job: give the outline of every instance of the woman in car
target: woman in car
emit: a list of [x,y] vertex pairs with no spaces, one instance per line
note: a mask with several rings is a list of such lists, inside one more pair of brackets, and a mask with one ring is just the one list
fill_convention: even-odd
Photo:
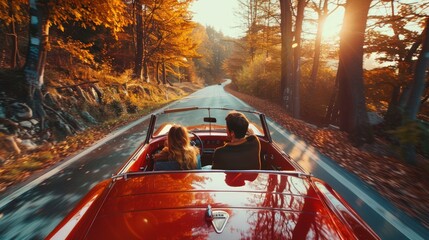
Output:
[[178,125],[173,125],[170,129],[167,138],[166,145],[161,152],[155,155],[154,158],[155,162],[154,166],[154,170],[184,170],[201,169],[201,162],[200,157],[199,150],[196,146],[191,146],[188,132],[186,128],[182,126]]

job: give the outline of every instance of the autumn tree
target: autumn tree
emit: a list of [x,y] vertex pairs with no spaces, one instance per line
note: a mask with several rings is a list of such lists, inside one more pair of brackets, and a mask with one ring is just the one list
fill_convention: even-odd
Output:
[[153,32],[154,24],[154,20],[155,12],[161,7],[161,3],[157,1],[145,0],[134,0],[133,3],[134,22],[135,46],[135,58],[134,65],[133,76],[137,78],[145,81],[149,81],[147,66],[147,54],[145,54],[147,51],[145,47],[149,45],[150,37],[150,33]]
[[[385,130],[389,130],[401,144],[403,156],[410,164],[416,164],[415,155],[415,149],[416,145],[422,146],[426,140],[420,136],[421,128],[416,120],[417,113],[420,111],[420,106],[424,101],[423,92],[427,86],[427,78],[424,77],[424,58],[421,57],[424,50],[423,44],[425,37],[425,30],[422,31],[427,17],[428,2],[416,2],[410,3],[406,1],[396,1],[386,0],[378,4],[378,11],[374,14],[370,16],[371,24],[368,30],[367,45],[366,52],[376,55],[379,62],[389,64],[382,70],[386,73],[378,84],[384,84],[386,91],[391,95],[385,99],[388,103],[387,111],[384,116],[385,120],[383,124]],[[379,91],[379,87],[375,89],[369,89],[373,92]],[[372,70],[371,72],[381,72],[381,70]],[[416,66],[420,63],[420,67]]]
[[202,78],[205,82],[209,82],[209,77],[210,59],[212,59],[213,55],[213,50],[211,47],[211,39],[209,39],[206,29],[207,28],[202,25],[197,23],[197,24],[193,31],[192,36],[194,39],[198,39],[200,42],[196,50],[199,55],[203,56],[205,57],[201,57],[195,58],[193,60],[194,65],[196,68],[196,73],[198,77]]
[[47,53],[49,48],[49,31],[51,26],[54,26],[61,30],[65,28],[65,24],[69,21],[75,22],[83,27],[88,27],[95,28],[98,26],[102,26],[108,29],[111,29],[113,34],[115,34],[122,30],[124,26],[128,23],[125,10],[125,6],[123,2],[119,0],[115,0],[101,1],[101,0],[85,2],[79,1],[65,1],[55,2],[48,0],[44,1],[38,1],[38,11],[40,14],[40,26],[42,39],[41,40],[39,60],[39,69],[38,73],[39,83],[43,85],[44,66],[46,62]]
[[[330,0],[312,0],[309,5],[317,14],[317,22],[316,20],[317,28],[316,35],[314,45],[314,53],[313,57],[311,74],[310,78],[310,82],[312,82],[312,86],[315,86],[317,79],[319,69],[320,65],[321,49],[322,42],[323,32],[325,25],[326,20],[340,5],[339,0],[337,0],[332,4]],[[310,91],[314,91],[313,87]],[[330,10],[330,5],[333,5]]]
[[421,104],[421,98],[423,94],[425,88],[427,88],[427,79],[426,79],[429,63],[429,16],[426,20],[425,28],[422,33],[422,49],[417,60],[414,73],[413,81],[411,86],[410,93],[405,106],[404,113],[405,118],[412,120],[415,120]]
[[239,0],[240,11],[238,13],[242,20],[242,27],[245,31],[245,35],[243,39],[246,43],[246,48],[251,61],[256,55],[261,53],[261,51],[265,51],[267,58],[271,49],[281,41],[278,38],[279,29],[280,13],[279,2],[276,0]]
[[280,45],[281,40],[279,36],[280,30],[280,5],[279,1],[275,0],[265,0],[260,4],[261,19],[260,23],[262,36],[261,37],[261,45],[262,51],[264,51],[267,59],[271,58],[274,51],[276,53],[276,48]]
[[252,60],[256,53],[259,43],[261,39],[258,35],[260,31],[260,27],[259,23],[261,19],[260,16],[260,7],[262,0],[240,0],[239,3],[241,11],[240,13],[244,22],[244,27],[246,30],[246,35],[245,37],[248,47],[249,54]]
[[[191,80],[187,77],[193,76],[193,71],[189,71],[193,66],[191,59],[199,56],[196,51],[199,41],[196,39],[192,38],[192,33],[196,25],[191,20],[191,15],[189,11],[189,6],[192,0],[184,1],[178,1],[174,0],[165,6],[165,11],[160,11],[156,18],[159,23],[157,29],[153,34],[154,44],[148,45],[148,55],[151,56],[152,62],[161,63],[166,69],[170,73],[178,77],[180,82],[184,74],[184,79]],[[166,74],[163,74],[163,82],[166,82]],[[158,69],[154,72],[158,73]]]
[[0,0],[0,21],[5,29],[8,29],[6,36],[5,42],[11,45],[10,50],[10,60],[9,64],[11,68],[15,68],[21,66],[21,61],[19,53],[18,34],[17,27],[26,23],[28,17],[27,14],[26,8],[28,5],[28,1],[21,0],[17,1],[7,0]]
[[30,13],[29,36],[29,42],[28,49],[27,58],[24,69],[25,75],[25,81],[27,85],[27,101],[29,105],[32,109],[36,117],[40,118],[40,127],[43,131],[44,127],[44,121],[46,114],[43,108],[43,97],[41,91],[41,86],[44,82],[40,80],[40,60],[42,52],[42,41],[39,41],[42,39],[41,20],[42,13],[39,8],[40,4],[37,0],[29,0],[30,8]]
[[239,39],[226,39],[227,42],[232,43],[232,51],[230,51],[230,56],[223,64],[225,70],[230,78],[232,78],[238,89],[262,97],[268,97],[278,99],[278,94],[271,94],[265,95],[266,91],[272,82],[278,82],[279,78],[273,80],[279,67],[270,68],[273,64],[278,59],[280,39],[280,9],[278,0],[243,0],[239,2],[239,9],[238,13],[242,21],[241,26],[244,31],[244,36]]
[[[163,72],[178,73],[174,68],[179,68],[187,65],[187,57],[194,57],[196,44],[189,36],[195,26],[191,21],[191,16],[189,11],[189,7],[193,0],[177,1],[179,0],[151,1],[145,1],[141,0],[135,2],[136,14],[136,49],[134,73],[135,76],[145,81],[149,81],[148,68],[149,64],[155,64],[155,74],[158,79],[159,67],[162,66]],[[168,61],[172,65],[165,65]],[[165,80],[166,74],[163,74]]]
[[62,31],[65,25],[69,20],[78,23],[84,27],[91,27],[102,26],[106,28],[111,29],[114,34],[122,30],[122,27],[126,25],[127,21],[125,17],[124,3],[120,0],[98,1],[83,2],[81,1],[67,1],[55,2],[47,0],[29,0],[30,10],[30,29],[29,44],[25,69],[25,76],[28,89],[28,102],[34,112],[41,120],[41,129],[44,127],[43,121],[45,113],[43,107],[43,99],[41,89],[43,82],[46,61],[49,48],[49,31],[51,26],[55,26]]
[[210,40],[210,47],[212,50],[212,56],[209,60],[210,68],[206,70],[210,73],[211,82],[215,83],[220,81],[223,77],[223,63],[226,58],[230,55],[229,47],[230,47],[227,37],[224,36],[223,33],[217,31],[211,27],[207,27],[206,30],[208,36]]
[[[198,56],[195,58],[193,60],[198,77],[208,84],[220,82],[225,76],[225,66],[224,64],[232,53],[237,40],[226,36],[224,36],[222,32],[216,30],[210,26],[204,27],[199,25],[196,32],[195,30],[193,36],[195,39],[199,39],[200,43],[196,49]],[[247,55],[246,51],[243,55]]]
[[239,77],[240,73],[245,65],[247,64],[248,56],[249,52],[247,50],[246,46],[246,42],[242,39],[238,39],[230,41],[233,43],[233,49],[229,57],[224,61],[223,65],[223,69],[225,69],[227,75],[232,79],[237,80]]
[[285,106],[286,111],[291,112],[292,107],[291,102],[291,94],[292,88],[291,86],[293,74],[293,56],[292,47],[293,37],[292,28],[293,24],[292,19],[292,4],[290,0],[280,0],[281,18],[281,34],[282,38],[281,47],[281,75],[280,96],[282,96],[282,101],[284,108]]
[[[427,73],[429,65],[429,18],[427,18],[425,28],[422,35],[422,50],[417,60],[414,75],[412,84],[410,88],[410,92],[405,106],[404,113],[404,121],[407,121],[415,122],[417,118],[417,114],[420,110],[421,100],[424,90],[428,86],[425,86],[427,81]],[[403,149],[404,156],[405,160],[411,164],[416,165],[416,154],[415,143],[409,142],[404,144]],[[402,124],[404,125],[408,123],[406,122]],[[427,139],[424,140],[427,141]]]
[[292,115],[296,118],[300,118],[300,93],[301,71],[301,48],[302,42],[301,38],[302,32],[302,27],[304,19],[304,11],[307,4],[309,0],[298,0],[297,5],[297,12],[296,16],[294,32],[293,59],[293,69],[294,67],[293,76],[292,94],[293,100],[293,106]]
[[352,140],[357,144],[361,144],[372,140],[371,130],[366,109],[366,105],[364,93],[363,76],[363,58],[364,52],[363,48],[365,36],[365,32],[368,13],[371,4],[371,0],[347,0],[343,24],[341,32],[339,63],[337,74],[338,88],[338,94],[336,100],[339,107],[339,123],[340,129],[349,133]]
[[373,14],[370,17],[372,23],[367,32],[366,47],[365,51],[368,53],[377,53],[377,61],[391,63],[392,68],[397,69],[397,75],[385,82],[391,86],[391,96],[389,101],[388,110],[385,116],[385,125],[388,129],[392,129],[400,125],[403,112],[409,95],[415,61],[420,46],[422,42],[422,33],[417,30],[421,28],[417,25],[424,22],[425,12],[429,7],[429,3],[425,2],[417,3],[412,4],[400,1],[386,1],[379,4],[379,12],[385,12],[388,14]]

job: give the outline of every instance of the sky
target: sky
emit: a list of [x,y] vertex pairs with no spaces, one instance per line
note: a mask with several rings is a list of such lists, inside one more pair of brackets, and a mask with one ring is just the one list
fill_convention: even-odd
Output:
[[[193,20],[205,26],[212,26],[216,30],[221,31],[224,35],[236,38],[243,37],[243,30],[239,27],[242,20],[236,15],[239,10],[239,5],[238,0],[195,0],[191,7],[191,11],[193,12]],[[339,37],[338,34],[339,34],[343,17],[343,10],[339,9],[327,19],[325,24],[324,41],[338,41]],[[365,68],[371,68],[376,64],[373,57],[369,59],[365,59]]]
[[197,0],[191,5],[191,10],[194,14],[193,15],[193,20],[200,23],[204,26],[212,26],[216,30],[221,31],[225,35],[232,37],[239,37],[243,35],[243,31],[239,29],[240,22],[240,18],[235,15],[238,10],[238,1],[234,0]]
[[[195,0],[191,7],[191,11],[193,12],[193,20],[205,26],[212,26],[216,30],[221,31],[224,35],[236,38],[244,36],[243,29],[239,29],[242,24],[242,19],[236,14],[239,10],[239,4],[238,0]],[[339,8],[327,18],[325,25],[323,36],[323,42],[338,42],[339,38],[339,34],[341,27],[343,18],[344,10],[343,8]],[[365,68],[372,68],[378,65],[373,56],[369,58],[365,58],[365,63],[364,61]],[[402,0],[405,1],[417,1],[415,0]]]
[[[211,26],[225,35],[232,37],[239,37],[243,36],[243,29],[239,29],[242,21],[237,15],[239,8],[238,0],[195,0],[191,7],[191,11],[193,12],[193,20],[205,26]],[[330,38],[334,38],[339,34],[343,11],[336,11],[333,15],[327,19],[325,30],[325,37]]]

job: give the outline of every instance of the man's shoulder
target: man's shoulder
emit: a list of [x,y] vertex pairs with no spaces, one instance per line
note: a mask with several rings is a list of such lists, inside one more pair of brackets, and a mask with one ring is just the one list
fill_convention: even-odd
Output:
[[259,140],[257,136],[255,135],[250,135],[246,137],[247,142],[259,142]]
[[224,145],[219,147],[215,149],[214,153],[216,154],[217,153],[221,153],[227,151],[228,151],[229,146],[226,144]]
[[251,135],[246,137],[246,142],[245,142],[247,147],[252,148],[260,148],[260,142],[258,137],[254,135]]

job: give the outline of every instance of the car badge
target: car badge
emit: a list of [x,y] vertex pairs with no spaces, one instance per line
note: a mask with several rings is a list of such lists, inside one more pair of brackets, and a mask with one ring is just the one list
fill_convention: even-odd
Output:
[[227,212],[219,210],[213,211],[210,205],[208,205],[206,212],[206,221],[211,222],[217,234],[218,233],[222,233],[224,229],[229,218],[229,214]]

